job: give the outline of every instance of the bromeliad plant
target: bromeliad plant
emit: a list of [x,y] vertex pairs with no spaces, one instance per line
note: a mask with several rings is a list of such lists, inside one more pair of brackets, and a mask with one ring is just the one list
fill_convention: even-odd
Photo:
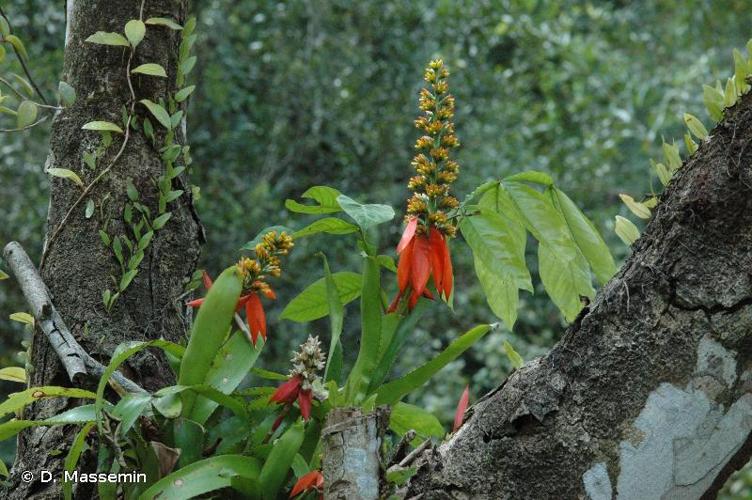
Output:
[[[436,416],[402,401],[497,325],[482,324],[453,340],[438,355],[403,376],[392,377],[394,362],[426,310],[442,301],[452,308],[455,278],[449,243],[459,232],[473,252],[475,270],[491,309],[511,331],[516,320],[519,289],[534,291],[525,259],[528,232],[538,241],[539,271],[544,287],[569,321],[582,309],[581,296],[593,297],[592,274],[602,284],[615,272],[614,260],[594,226],[544,172],[528,172],[482,184],[461,203],[449,189],[460,173],[451,151],[459,146],[453,122],[455,99],[449,92],[448,71],[442,60],[433,60],[425,71],[426,86],[419,95],[420,116],[415,123],[421,134],[417,141],[404,230],[397,247],[398,264],[374,244],[375,228],[394,219],[394,209],[384,204],[363,204],[328,186],[314,186],[301,195],[312,204],[287,199],[285,206],[294,213],[325,216],[296,231],[278,227],[269,228],[243,248],[253,253],[223,271],[214,282],[204,273],[205,297],[187,303],[198,310],[186,347],[161,340],[129,343],[118,347],[95,392],[50,387],[30,389],[13,396],[0,406],[3,414],[17,411],[38,398],[67,396],[88,399],[92,402],[46,421],[12,420],[0,425],[0,437],[8,438],[28,426],[82,424],[64,463],[67,470],[75,470],[86,447],[96,450],[100,472],[145,471],[148,483],[123,484],[118,492],[99,486],[102,498],[186,498],[229,487],[250,498],[277,498],[284,490],[295,496],[323,490],[321,429],[327,414],[336,407],[359,407],[368,412],[380,404],[391,407],[390,428],[397,437],[415,431],[414,443],[447,435]],[[324,234],[349,238],[362,258],[361,271],[333,270],[322,253],[323,277],[308,286],[284,308],[280,319],[304,323],[329,316],[328,348],[324,351],[318,337],[310,336],[294,355],[289,375],[274,373],[255,366],[268,339],[262,298],[275,299],[268,279],[278,277],[294,240]],[[146,348],[162,348],[176,372],[177,384],[152,392],[127,393],[110,378],[127,358]],[[358,298],[360,305],[360,342],[354,362],[348,367],[344,364],[342,336],[346,305]],[[469,398],[467,389],[461,398],[453,430],[459,430]],[[240,387],[249,373],[274,384]],[[516,368],[523,362],[508,342],[503,346]],[[405,470],[387,478],[397,484],[411,475]],[[65,496],[71,498],[71,484],[64,485]],[[247,327],[237,314],[244,309]],[[386,294],[395,293],[390,305]]]

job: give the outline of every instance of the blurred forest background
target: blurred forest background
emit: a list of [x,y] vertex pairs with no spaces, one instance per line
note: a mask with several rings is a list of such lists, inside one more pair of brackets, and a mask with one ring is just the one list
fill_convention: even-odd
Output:
[[[202,189],[198,206],[209,240],[203,251],[203,265],[213,274],[236,259],[241,246],[271,223],[301,228],[307,220],[286,213],[282,200],[300,195],[310,185],[327,184],[361,201],[389,203],[403,214],[412,145],[418,134],[413,125],[424,63],[440,55],[452,69],[451,88],[457,99],[457,131],[462,144],[457,157],[463,169],[456,189],[460,199],[482,181],[528,169],[546,170],[600,228],[619,262],[628,250],[613,233],[613,217],[627,212],[617,198],[620,191],[640,196],[658,182],[649,170],[649,158],[658,157],[662,138],[681,140],[683,111],[705,118],[701,87],[733,73],[732,48],[742,48],[752,33],[748,0],[579,1],[575,0],[404,0],[316,1],[212,0],[193,2],[192,12],[198,16],[197,66],[191,77],[198,87],[191,100],[187,123],[197,177],[191,181]],[[564,322],[541,288],[534,295],[523,294],[519,319],[514,332],[498,330],[443,372],[439,381],[413,396],[413,402],[434,411],[447,423],[465,384],[475,399],[496,386],[511,369],[501,344],[507,338],[526,360],[545,352],[563,332]],[[0,135],[0,244],[18,239],[37,261],[42,248],[49,183],[43,171],[47,148],[48,125],[24,134]],[[263,367],[287,372],[289,352],[310,333],[328,335],[326,322],[301,325],[276,318],[286,303],[305,285],[324,275],[317,250],[325,250],[334,271],[358,270],[358,259],[325,235],[299,241],[277,290],[279,298],[269,314],[271,334]],[[401,358],[400,371],[408,370],[476,323],[495,321],[474,279],[468,250],[454,244],[457,283],[454,314],[438,303],[421,323]],[[48,96],[55,92],[62,68],[65,11],[63,1],[7,0],[2,5],[33,59],[32,74]],[[7,315],[26,308],[16,286],[7,281],[0,286],[0,360],[3,366],[23,364],[21,341],[30,335]],[[751,498],[749,471],[727,486],[729,498]],[[391,254],[401,228],[397,221],[379,235],[382,250]],[[346,342],[356,341],[357,305],[347,307]],[[18,388],[4,384],[5,393]]]

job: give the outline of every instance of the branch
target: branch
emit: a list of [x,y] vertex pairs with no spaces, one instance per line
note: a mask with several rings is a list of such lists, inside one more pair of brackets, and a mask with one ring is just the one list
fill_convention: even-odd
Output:
[[[44,332],[68,374],[70,381],[79,386],[81,379],[89,375],[99,377],[104,373],[105,367],[93,358],[78,344],[50,299],[48,290],[29,257],[19,243],[11,242],[4,248],[4,256],[21,287],[32,314],[40,328]],[[146,392],[143,388],[116,371],[112,376],[115,382],[129,392]]]

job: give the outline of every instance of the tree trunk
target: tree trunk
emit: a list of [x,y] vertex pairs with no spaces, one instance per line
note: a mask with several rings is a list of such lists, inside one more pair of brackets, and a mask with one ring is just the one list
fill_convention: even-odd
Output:
[[[55,237],[51,236],[60,228],[65,215],[82,192],[70,180],[53,178],[48,218],[45,257],[41,273],[59,313],[83,348],[106,366],[115,347],[122,342],[163,338],[176,341],[184,337],[189,319],[181,297],[198,261],[201,229],[187,193],[168,205],[172,215],[164,228],[156,232],[134,280],[108,313],[103,305],[102,292],[114,286],[110,275],[118,276],[119,268],[111,250],[104,246],[98,233],[107,218],[110,236],[127,234],[122,212],[127,201],[126,184],[131,179],[145,205],[156,211],[158,195],[156,180],[164,171],[160,153],[140,131],[132,131],[125,149],[108,174],[96,184],[88,197],[97,204],[94,217],[85,218],[85,201],[77,206]],[[131,97],[126,76],[127,48],[84,43],[85,39],[97,31],[122,32],[127,20],[138,19],[142,1],[67,0],[68,15],[63,79],[74,87],[78,97],[74,106],[61,112],[53,123],[47,167],[73,169],[87,186],[115,156],[122,143],[123,135],[113,134],[113,142],[94,170],[84,166],[83,153],[93,151],[101,141],[98,133],[81,130],[82,125],[95,119],[121,123],[122,108],[130,108]],[[39,428],[22,433],[7,495],[13,498],[58,498],[60,483],[40,483],[39,472],[46,469],[59,479],[73,427]],[[161,63],[170,77],[166,79],[144,76],[133,78],[137,100],[146,98],[156,102],[174,92],[180,33],[163,27],[148,27],[144,41],[138,46],[132,67],[148,62]],[[41,333],[35,332],[31,357],[33,369],[28,385],[71,385],[54,351]],[[122,370],[145,389],[153,390],[174,382],[165,359],[157,350],[132,358]],[[151,0],[145,4],[144,17],[171,17],[183,23],[186,16],[186,0]],[[63,399],[41,400],[25,411],[24,418],[37,419],[49,417],[77,403]],[[21,471],[32,471],[36,480],[26,484],[20,479]],[[148,111],[138,104],[139,124]],[[87,492],[80,491],[76,496],[87,497]],[[63,450],[62,454],[51,454],[51,450]]]
[[463,427],[439,448],[424,454],[406,496],[425,498],[513,498],[672,499],[713,498],[728,476],[750,458],[752,447],[752,207],[752,95],[747,95],[726,112],[725,118],[676,175],[662,196],[660,205],[621,271],[603,288],[547,356],[531,361],[468,410]]

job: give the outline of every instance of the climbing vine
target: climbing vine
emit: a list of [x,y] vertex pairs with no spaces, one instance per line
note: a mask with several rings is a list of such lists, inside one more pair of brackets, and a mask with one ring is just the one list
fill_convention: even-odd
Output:
[[[42,265],[61,231],[75,212],[82,208],[86,219],[95,217],[99,226],[98,231],[102,244],[110,250],[117,267],[111,276],[112,286],[102,291],[103,306],[109,311],[132,283],[156,233],[166,225],[171,217],[170,205],[187,191],[179,177],[191,164],[190,148],[179,130],[184,117],[184,103],[195,89],[195,85],[186,85],[186,78],[196,64],[196,57],[190,54],[195,41],[195,18],[191,18],[182,26],[172,19],[164,17],[144,18],[144,2],[142,2],[138,18],[129,20],[124,26],[122,33],[98,31],[84,41],[126,50],[125,74],[130,96],[128,104],[122,108],[120,123],[97,118],[84,124],[81,129],[97,133],[99,137],[97,145],[84,151],[81,160],[82,167],[97,175],[87,186],[82,179],[82,172],[64,168],[48,168],[46,173],[73,182],[81,191],[60,222],[52,231],[44,250]],[[152,181],[158,201],[156,207],[150,207],[131,179],[127,179],[126,190],[127,200],[121,209],[107,210],[114,197],[109,192],[95,198],[93,188],[110,173],[121,157],[134,131],[142,133],[159,153],[163,168],[162,174]],[[164,66],[150,61],[132,68],[134,59],[148,29],[168,29],[182,32],[175,82],[178,89],[155,102],[145,98],[139,99],[135,92],[133,79],[138,76],[168,78]],[[76,99],[75,89],[65,82],[60,82],[59,89],[60,106],[49,106],[34,84],[16,73],[10,73],[21,89],[16,88],[6,79],[0,77],[0,82],[12,90],[19,101],[15,110],[1,105],[0,111],[17,117],[17,127],[5,131],[26,130],[46,120],[49,114],[40,115],[40,110],[56,112],[74,104]],[[0,19],[0,63],[6,55],[2,44],[11,46],[22,63],[27,56],[22,40],[12,33],[7,20],[3,15]],[[108,163],[101,165],[113,143],[113,135],[123,136],[120,147]],[[120,214],[117,219],[126,227],[120,235],[115,233],[116,219],[111,216],[112,212]],[[149,115],[141,119],[137,112],[140,105]],[[0,105],[9,98],[0,92]],[[31,99],[36,93],[42,102]]]
[[[196,57],[189,54],[196,39],[195,30],[195,18],[189,19],[185,26],[181,26],[174,20],[162,17],[149,18],[143,21],[143,5],[140,17],[129,21],[125,24],[123,33],[98,32],[88,37],[86,42],[112,46],[122,46],[128,49],[127,77],[131,98],[130,109],[123,109],[122,128],[117,124],[102,120],[88,122],[82,127],[86,130],[99,131],[102,136],[102,145],[106,147],[110,142],[109,137],[111,133],[124,134],[127,142],[130,130],[141,131],[144,135],[159,152],[164,171],[153,183],[158,196],[158,202],[156,212],[148,206],[130,178],[127,182],[127,200],[122,211],[122,219],[127,230],[122,234],[112,234],[110,230],[112,219],[104,217],[99,233],[102,242],[111,252],[118,265],[118,272],[111,276],[113,286],[101,292],[104,307],[109,311],[130,285],[138,273],[140,265],[157,232],[167,224],[173,214],[167,208],[186,192],[179,185],[179,177],[191,163],[190,147],[177,137],[184,115],[181,105],[194,90],[196,86],[184,86],[186,77],[195,65]],[[135,74],[159,78],[167,78],[166,70],[157,63],[145,63],[131,69],[132,60],[149,27],[158,27],[181,31],[181,41],[176,79],[177,91],[156,102],[148,99],[137,100],[132,80]],[[141,120],[135,112],[138,103],[148,111],[149,115]],[[94,201],[89,198],[86,210],[87,217],[93,211]]]

